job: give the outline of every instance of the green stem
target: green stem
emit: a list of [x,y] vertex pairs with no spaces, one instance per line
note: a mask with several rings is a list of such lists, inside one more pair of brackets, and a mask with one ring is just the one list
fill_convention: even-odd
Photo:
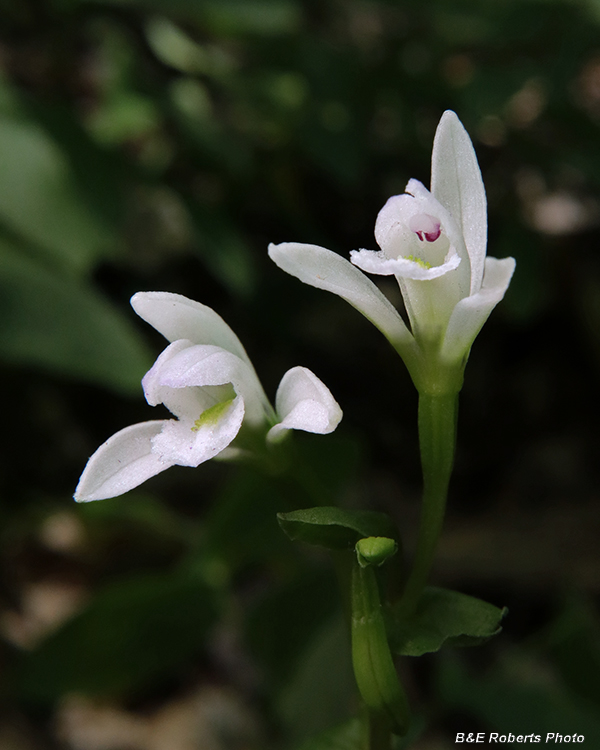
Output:
[[437,394],[420,393],[419,398],[418,423],[423,479],[423,499],[418,540],[412,571],[408,579],[400,605],[403,612],[408,615],[414,611],[429,575],[443,523],[449,482],[454,462],[458,400],[458,393],[449,393]]
[[368,711],[368,750],[389,750],[391,743],[391,732],[404,735],[408,729],[409,719],[408,703],[397,674],[388,643],[376,575],[372,566],[362,567],[354,560],[352,574],[352,612],[351,623],[353,668],[359,691]]
[[366,735],[364,745],[365,750],[392,750],[392,735],[389,721],[386,717],[382,717],[371,712],[367,708],[365,717]]

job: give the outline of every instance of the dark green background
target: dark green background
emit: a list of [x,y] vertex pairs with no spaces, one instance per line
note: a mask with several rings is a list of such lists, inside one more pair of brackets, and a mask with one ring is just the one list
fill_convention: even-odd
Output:
[[[60,739],[66,696],[85,695],[147,718],[196,689],[225,689],[248,710],[247,726],[221,734],[226,748],[292,748],[351,715],[356,707],[329,560],[290,543],[276,526],[275,513],[322,502],[387,511],[397,520],[409,551],[415,539],[420,479],[416,434],[416,395],[402,364],[382,336],[343,301],[282,274],[266,257],[267,243],[291,240],[322,244],[345,255],[353,248],[374,248],[373,225],[383,203],[413,176],[428,184],[431,143],[441,112],[454,108],[474,140],[489,198],[490,256],[517,258],[515,280],[473,347],[462,395],[456,467],[435,581],[510,608],[504,633],[481,649],[404,661],[402,668],[422,733],[414,748],[452,747],[455,731],[583,732],[590,747],[600,733],[600,639],[594,604],[600,590],[597,393],[600,387],[600,3],[596,0],[377,1],[339,0],[29,0],[0,2],[0,341],[2,408],[0,599],[1,741],[12,750],[74,747]],[[157,416],[144,402],[139,381],[165,343],[129,308],[128,299],[139,289],[182,293],[215,308],[241,337],[271,398],[284,371],[302,363],[326,381],[345,412],[334,437],[296,436],[304,464],[300,477],[271,478],[257,471],[213,462],[194,471],[176,467],[123,498],[77,508],[70,497],[87,458],[104,439],[125,425]],[[23,635],[32,590],[82,592],[81,609],[57,630]],[[354,748],[351,724],[340,736],[304,748]],[[397,303],[399,290],[383,278],[383,290]]]

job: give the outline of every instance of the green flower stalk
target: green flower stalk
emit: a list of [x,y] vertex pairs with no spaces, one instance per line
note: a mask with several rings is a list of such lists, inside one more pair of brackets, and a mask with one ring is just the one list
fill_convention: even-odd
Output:
[[458,403],[458,394],[451,393],[433,395],[422,392],[419,396],[418,422],[423,481],[423,493],[420,525],[415,557],[410,575],[404,589],[401,605],[403,612],[407,615],[412,614],[427,580],[434,558],[444,519],[448,488],[454,460],[455,443]]

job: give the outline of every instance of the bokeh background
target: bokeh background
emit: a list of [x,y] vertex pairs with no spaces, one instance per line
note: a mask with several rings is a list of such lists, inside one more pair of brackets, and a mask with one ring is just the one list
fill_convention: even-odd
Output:
[[[490,255],[517,258],[515,280],[473,347],[461,400],[457,462],[434,581],[511,608],[502,635],[480,649],[450,651],[400,665],[417,716],[410,748],[435,750],[453,747],[455,732],[584,733],[588,747],[600,747],[600,628],[595,607],[600,592],[598,414],[600,367],[600,1],[580,0],[4,0],[0,4],[0,345],[2,396],[0,530],[0,746],[6,750],[320,750],[354,748],[356,701],[334,577],[327,555],[292,545],[277,528],[275,512],[322,503],[386,510],[399,522],[409,552],[415,540],[420,488],[415,392],[401,362],[377,330],[341,300],[288,277],[267,259],[267,243],[294,240],[324,245],[345,255],[354,247],[374,248],[373,228],[378,209],[413,176],[428,184],[431,143],[441,112],[454,108],[473,137],[489,197]],[[194,470],[175,467],[122,498],[76,507],[71,495],[87,458],[113,431],[158,415],[144,401],[139,380],[166,342],[134,315],[127,301],[138,290],[175,291],[214,307],[240,335],[271,397],[284,371],[298,363],[313,369],[330,387],[346,414],[335,436],[295,436],[302,468],[288,476],[270,476],[254,467],[212,462]],[[381,278],[383,291],[399,305],[398,289]]]

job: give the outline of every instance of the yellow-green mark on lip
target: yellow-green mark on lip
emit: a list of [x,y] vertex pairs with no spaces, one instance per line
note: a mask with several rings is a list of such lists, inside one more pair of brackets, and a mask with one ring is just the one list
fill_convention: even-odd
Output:
[[407,255],[406,259],[414,262],[421,267],[426,269],[430,269],[431,268],[431,264],[430,263],[412,255]]
[[229,408],[235,399],[231,397],[231,399],[215,404],[202,412],[198,419],[196,419],[192,428],[191,431],[195,432],[199,431],[202,427],[208,426],[213,427],[218,423],[224,414]]

